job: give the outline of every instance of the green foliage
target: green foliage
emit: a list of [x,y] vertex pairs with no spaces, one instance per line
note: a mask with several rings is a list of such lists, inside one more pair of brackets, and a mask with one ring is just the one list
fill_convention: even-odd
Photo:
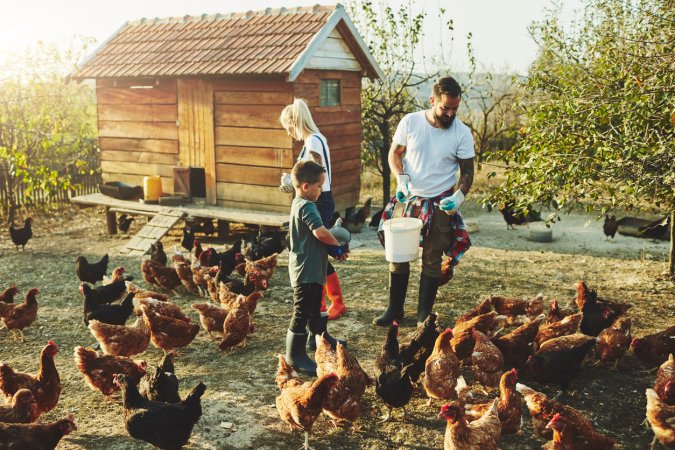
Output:
[[507,179],[500,191],[486,201],[499,203],[510,197],[517,199],[520,206],[538,203],[560,210],[582,207],[601,213],[618,206],[643,208],[652,207],[662,211],[675,210],[675,114],[675,8],[671,0],[588,0],[583,17],[572,27],[562,27],[554,10],[544,22],[533,25],[532,34],[540,46],[540,52],[524,84],[527,93],[522,104],[528,117],[519,143],[513,150],[496,155],[510,163]]
[[95,99],[92,87],[86,84],[66,83],[66,78],[87,50],[91,41],[77,40],[66,48],[40,43],[22,55],[13,57],[10,65],[3,66],[0,72],[0,187],[9,203],[2,205],[3,209],[13,211],[13,194],[20,184],[27,185],[26,196],[39,187],[48,193],[59,187],[66,188],[70,186],[72,174],[85,170],[85,161],[95,155],[96,120]]
[[[371,0],[360,2],[351,2],[347,7],[350,15],[384,74],[381,80],[364,80],[361,98],[361,120],[363,133],[361,155],[364,165],[375,168],[383,177],[383,200],[386,204],[390,197],[390,172],[387,157],[393,135],[398,123],[405,114],[417,110],[422,106],[415,96],[418,87],[427,84],[429,80],[438,76],[438,71],[429,71],[426,67],[438,67],[444,53],[442,45],[440,45],[434,58],[419,58],[422,51],[421,41],[426,13],[414,13],[414,2],[410,2],[395,10],[384,1],[380,1],[376,6]],[[452,21],[443,21],[445,31],[452,31]],[[446,17],[446,10],[441,10],[442,17]],[[439,36],[442,43],[444,36]]]

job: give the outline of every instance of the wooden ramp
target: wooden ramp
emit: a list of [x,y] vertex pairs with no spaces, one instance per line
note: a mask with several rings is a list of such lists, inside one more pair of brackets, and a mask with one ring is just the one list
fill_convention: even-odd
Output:
[[163,236],[167,234],[170,229],[186,215],[183,211],[166,208],[161,208],[157,213],[130,241],[122,252],[123,253],[130,256],[142,256],[148,252],[152,244],[160,240]]

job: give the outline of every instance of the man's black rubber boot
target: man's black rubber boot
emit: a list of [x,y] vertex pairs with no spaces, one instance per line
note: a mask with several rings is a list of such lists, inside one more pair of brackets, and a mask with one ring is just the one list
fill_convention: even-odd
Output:
[[343,346],[347,347],[347,341],[333,338],[327,331],[328,317],[328,312],[321,312],[321,318],[318,330],[312,331],[310,326],[310,331],[308,340],[307,345],[307,349],[315,352],[317,347],[316,342],[316,336],[323,334],[324,338],[328,341],[334,351],[339,341]]
[[389,303],[385,312],[381,315],[373,319],[372,324],[379,326],[387,327],[392,325],[393,321],[402,321],[404,313],[404,308],[403,310],[409,279],[409,273],[396,273],[390,272],[389,289]]
[[417,327],[422,324],[432,311],[439,285],[440,278],[433,278],[422,274],[420,278],[419,289],[419,295],[417,313]]
[[286,361],[298,371],[312,376],[316,376],[316,372],[317,366],[315,362],[308,357],[305,347],[307,340],[307,333],[294,333],[290,330],[288,330],[286,340]]

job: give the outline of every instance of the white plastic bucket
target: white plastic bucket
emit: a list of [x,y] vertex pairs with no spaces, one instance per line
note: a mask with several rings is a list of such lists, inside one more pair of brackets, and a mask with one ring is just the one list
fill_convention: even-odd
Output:
[[421,220],[417,218],[404,217],[400,218],[395,218],[385,221],[383,225],[385,245],[385,257],[387,261],[395,263],[409,262],[418,259],[420,232],[423,224]]

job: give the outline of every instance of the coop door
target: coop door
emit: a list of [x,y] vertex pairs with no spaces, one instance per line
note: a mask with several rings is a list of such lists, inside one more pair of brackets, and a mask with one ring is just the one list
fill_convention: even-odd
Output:
[[177,84],[178,92],[179,161],[181,167],[196,167],[204,169],[205,194],[207,204],[216,204],[216,182],[215,159],[213,99],[213,90],[209,81],[198,79],[179,79]]

